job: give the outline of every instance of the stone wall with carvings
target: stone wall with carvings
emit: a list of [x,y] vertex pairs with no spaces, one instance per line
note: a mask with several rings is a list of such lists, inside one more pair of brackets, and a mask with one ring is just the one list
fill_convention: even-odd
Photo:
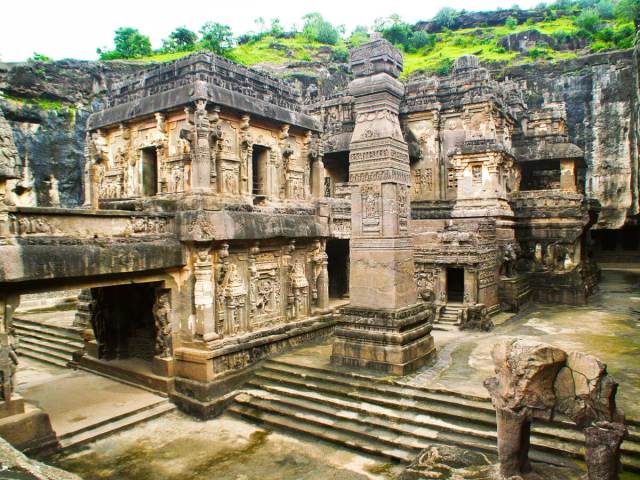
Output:
[[[85,174],[86,191],[91,191],[93,182],[99,201],[132,199],[148,196],[175,198],[174,194],[188,193],[193,189],[195,181],[225,198],[250,199],[256,188],[255,183],[260,181],[259,190],[273,200],[310,201],[312,160],[309,156],[314,145],[311,132],[273,122],[253,121],[250,116],[220,109],[205,102],[198,102],[182,109],[156,113],[153,117],[143,117],[127,123],[99,129],[90,134],[87,151],[87,168]],[[155,185],[150,196],[145,190],[146,165],[155,165],[155,171],[150,173]],[[195,179],[194,162],[207,163],[207,179]],[[265,152],[259,158],[261,173],[254,172],[253,152],[258,149]],[[152,163],[145,164],[145,155],[151,155]],[[253,177],[258,175],[260,179],[256,181]]]

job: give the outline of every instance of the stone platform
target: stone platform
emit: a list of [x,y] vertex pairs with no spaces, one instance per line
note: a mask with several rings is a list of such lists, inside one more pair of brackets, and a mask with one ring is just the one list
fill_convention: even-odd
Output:
[[[166,398],[150,392],[84,371],[64,369],[28,359],[22,359],[20,365],[20,374],[17,392],[28,401],[36,405],[47,414],[62,449],[72,448],[174,410],[175,406],[169,403]],[[30,450],[37,451],[48,444],[43,444],[38,446],[34,445]]]
[[418,304],[397,310],[389,311],[347,306],[342,309],[339,325],[336,329],[331,360],[333,364],[372,369],[396,375],[405,375],[423,366],[435,352],[434,341],[430,334],[432,328],[433,308],[426,304]]

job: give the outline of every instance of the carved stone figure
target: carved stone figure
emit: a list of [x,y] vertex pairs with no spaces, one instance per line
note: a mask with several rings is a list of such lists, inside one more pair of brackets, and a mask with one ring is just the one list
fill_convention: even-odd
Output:
[[162,358],[170,358],[172,355],[172,341],[171,336],[172,330],[170,318],[171,307],[170,300],[170,292],[166,291],[161,293],[156,297],[156,302],[153,307],[153,314],[155,322],[156,332],[156,341],[155,346],[157,355]]
[[49,202],[52,207],[59,207],[60,205],[59,182],[52,173],[49,178],[49,191],[48,189]]

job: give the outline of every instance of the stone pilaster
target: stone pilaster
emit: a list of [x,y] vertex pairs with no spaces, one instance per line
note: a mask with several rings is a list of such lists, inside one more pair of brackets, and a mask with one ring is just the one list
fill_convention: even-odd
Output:
[[410,174],[408,147],[401,132],[398,115],[404,88],[397,78],[402,69],[401,53],[386,40],[375,39],[351,51],[351,64],[355,79],[349,85],[350,94],[354,96],[356,121],[350,147],[349,171],[352,188],[350,271],[350,288],[351,306],[346,308],[337,332],[331,361],[338,364],[372,368],[396,374],[404,374],[422,365],[434,349],[429,323],[431,310],[424,304],[415,304],[417,296],[414,278],[414,261],[408,225],[410,216],[409,193]]

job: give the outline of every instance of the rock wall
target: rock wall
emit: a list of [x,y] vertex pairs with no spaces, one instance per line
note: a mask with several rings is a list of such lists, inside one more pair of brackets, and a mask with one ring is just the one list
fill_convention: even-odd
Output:
[[26,163],[33,184],[37,205],[49,206],[48,190],[49,186],[47,182],[52,174],[59,180],[61,207],[72,207],[82,203],[82,174],[84,163],[84,142],[86,121],[93,107],[99,103],[103,94],[116,82],[124,76],[149,65],[121,62],[97,62],[64,60],[56,62],[35,62],[16,64],[0,64],[0,108],[11,125],[20,160],[19,168],[23,174]]
[[638,112],[640,107],[638,54],[633,49],[585,56],[577,59],[555,63],[537,63],[508,68],[499,74],[521,84],[527,93],[525,100],[529,107],[538,107],[547,102],[565,101],[570,140],[583,149],[588,167],[586,188],[589,197],[599,202],[602,210],[595,228],[620,228],[630,217],[639,213],[638,196],[638,143],[640,139]]

